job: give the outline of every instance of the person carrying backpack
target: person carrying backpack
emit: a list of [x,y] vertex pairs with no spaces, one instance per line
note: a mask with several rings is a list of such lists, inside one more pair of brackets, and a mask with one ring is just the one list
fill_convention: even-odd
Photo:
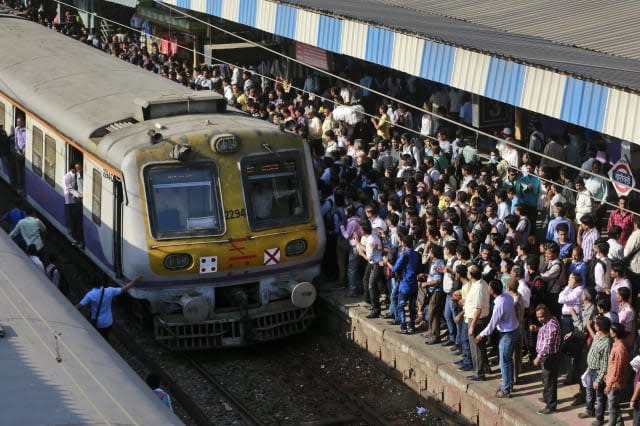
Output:
[[604,295],[607,289],[609,289],[611,285],[611,261],[608,257],[609,245],[606,241],[598,242],[594,247],[594,255],[588,263],[587,270],[587,287],[595,290],[598,296]]

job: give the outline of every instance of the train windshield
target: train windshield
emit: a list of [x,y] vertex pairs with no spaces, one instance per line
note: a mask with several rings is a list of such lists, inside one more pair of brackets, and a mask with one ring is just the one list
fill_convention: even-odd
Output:
[[309,218],[308,209],[305,193],[303,164],[299,152],[282,152],[277,154],[254,156],[243,159],[241,164],[245,199],[247,207],[247,214],[251,228],[255,230],[307,222]]
[[217,169],[214,163],[207,163],[196,165],[185,166],[179,165],[169,165],[153,166],[145,169],[150,218],[152,233],[155,238],[165,238],[191,236],[217,235],[223,233],[223,223],[221,219],[221,207]]

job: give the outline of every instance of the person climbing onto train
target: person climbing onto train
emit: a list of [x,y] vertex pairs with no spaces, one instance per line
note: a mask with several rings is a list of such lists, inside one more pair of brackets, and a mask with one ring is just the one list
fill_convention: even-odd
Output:
[[107,341],[113,324],[112,304],[114,298],[129,291],[138,282],[142,280],[143,276],[137,275],[128,283],[121,287],[105,287],[98,276],[92,276],[90,279],[91,288],[76,306],[77,310],[90,304],[91,308],[90,321],[102,336],[103,336]]
[[9,234],[9,237],[13,238],[19,234],[20,234],[26,246],[34,245],[39,254],[42,250],[44,246],[42,234],[46,229],[44,224],[37,216],[36,212],[33,208],[29,207],[25,209],[27,216],[19,221],[14,228]]
[[[4,213],[0,219],[0,225],[7,223],[8,225],[8,232],[11,232],[17,225],[20,220],[24,219],[27,215],[24,207],[21,205],[15,207]],[[24,241],[21,236],[22,235],[18,234],[13,237],[14,242],[22,248],[24,248]]]

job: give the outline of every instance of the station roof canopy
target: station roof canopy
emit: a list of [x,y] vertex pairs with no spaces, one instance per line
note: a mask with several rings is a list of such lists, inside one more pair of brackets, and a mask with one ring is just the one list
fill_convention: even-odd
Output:
[[164,4],[211,15],[336,53],[350,56],[433,81],[640,144],[640,27],[640,8],[635,0],[387,0],[245,0],[153,0]]
[[420,35],[426,38],[528,64],[535,65],[614,86],[640,92],[640,4],[635,0],[445,0],[315,0],[287,0],[290,4],[379,25],[404,33]]

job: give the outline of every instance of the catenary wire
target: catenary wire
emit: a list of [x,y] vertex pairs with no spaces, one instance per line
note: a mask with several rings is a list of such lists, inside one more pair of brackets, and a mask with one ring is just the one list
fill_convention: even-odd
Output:
[[[501,138],[491,134],[429,111],[421,110],[414,105],[347,79],[340,76],[294,58],[215,25],[189,14],[179,9],[166,4],[159,0],[154,0],[154,2],[172,12],[177,13],[219,31],[293,62],[354,86],[367,91],[416,111],[429,114],[437,119],[445,121],[457,127],[463,128],[476,134],[476,143],[479,134],[521,151],[549,160],[580,172],[580,173],[592,176],[613,184],[612,180],[605,176],[596,174],[589,170],[584,170],[580,167],[554,158]],[[135,32],[157,40],[162,40],[162,38],[151,34],[146,34],[141,30],[88,11],[60,0],[53,0],[57,3],[90,14],[98,18]],[[573,192],[577,192],[574,187],[567,186],[545,178],[536,176],[542,181],[558,185]],[[593,196],[591,198],[616,209],[621,209],[618,205],[606,200]],[[205,55],[189,47],[176,44],[178,47],[199,56]],[[393,125],[407,131],[425,137],[419,131],[398,125]],[[274,78],[249,70],[254,74],[275,82],[280,82]],[[287,82],[290,87],[302,92],[308,92]],[[315,94],[321,99],[336,104],[336,102]],[[625,207],[623,210],[636,215],[638,213]],[[237,65],[212,57],[222,63],[237,66]],[[632,187],[631,192],[640,193],[640,189]],[[367,117],[375,117],[371,114],[364,113]],[[508,169],[519,169],[509,165]],[[425,136],[432,140],[436,139],[431,136]]]

